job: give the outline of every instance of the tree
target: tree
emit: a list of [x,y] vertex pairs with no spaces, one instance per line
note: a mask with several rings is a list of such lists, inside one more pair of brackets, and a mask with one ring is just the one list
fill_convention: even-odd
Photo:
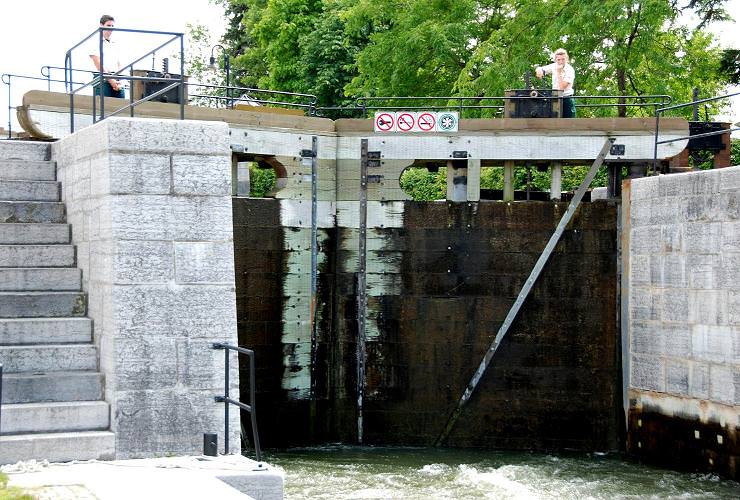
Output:
[[[551,51],[563,45],[575,60],[577,94],[624,96],[666,94],[678,101],[689,101],[692,87],[699,86],[701,96],[715,95],[729,79],[728,72],[720,70],[721,51],[713,46],[713,37],[704,29],[709,23],[727,18],[722,6],[726,0],[687,0],[687,5],[674,0],[545,0],[283,0],[221,0],[232,22],[226,36],[230,47],[239,52],[234,65],[241,70],[242,83],[254,83],[266,88],[316,94],[322,106],[344,105],[356,96],[502,96],[506,89],[523,87],[522,75],[536,64],[548,62]],[[679,25],[679,14],[692,10],[699,17],[694,27]],[[653,114],[653,109],[621,108],[619,114]],[[582,112],[595,115],[606,113],[601,107]]]

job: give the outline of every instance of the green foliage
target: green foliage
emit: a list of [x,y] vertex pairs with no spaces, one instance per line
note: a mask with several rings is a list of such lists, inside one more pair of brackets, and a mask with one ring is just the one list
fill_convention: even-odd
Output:
[[0,500],[34,500],[33,496],[25,492],[21,489],[16,487],[8,487],[7,485],[9,480],[7,475],[1,472],[0,473]]
[[425,168],[412,167],[405,170],[400,177],[400,187],[415,201],[425,201],[444,199],[446,198],[446,168],[440,168],[438,172],[431,172]]
[[[523,87],[522,74],[549,61],[551,52],[562,45],[569,50],[576,70],[577,95],[670,95],[676,103],[690,100],[692,87],[699,86],[701,96],[715,95],[731,77],[728,55],[721,66],[722,54],[705,28],[708,23],[726,18],[722,6],[726,0],[691,0],[687,5],[670,0],[582,0],[574,3],[569,0],[407,0],[216,0],[223,4],[230,22],[225,38],[235,57],[234,67],[243,85],[315,94],[322,106],[345,105],[358,96],[502,96],[506,89]],[[579,108],[579,116],[616,115],[615,107],[603,108]],[[693,11],[699,15],[696,27],[686,27],[678,22],[683,11]],[[652,106],[643,108],[619,107],[621,115],[653,115]],[[617,103],[616,99],[596,101],[592,104]],[[536,84],[549,87],[548,80]]]
[[250,197],[266,197],[274,189],[276,182],[276,175],[274,170],[259,168],[254,162],[250,167]]

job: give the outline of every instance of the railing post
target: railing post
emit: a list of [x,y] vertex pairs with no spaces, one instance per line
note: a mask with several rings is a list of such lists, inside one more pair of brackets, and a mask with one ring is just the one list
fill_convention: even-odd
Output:
[[[4,364],[0,363],[0,427],[1,425],[2,419],[1,414],[2,416],[2,390],[3,370],[3,365]],[[0,428],[0,435],[1,433],[1,426]]]
[[12,111],[11,90],[11,82],[12,76],[8,75],[8,83],[7,81],[8,89],[8,139],[12,139],[12,116],[11,109]]
[[224,455],[229,455],[229,391],[230,385],[229,368],[229,348],[224,348],[225,358],[225,385],[224,394],[225,408],[224,413],[225,417],[224,428]]
[[253,351],[249,356],[250,370],[250,411],[254,445],[257,461],[261,463],[261,450],[257,428],[256,413],[256,398],[255,355]]
[[699,109],[697,101],[699,100],[699,91],[698,87],[694,87],[692,93],[692,99],[694,103],[693,108],[693,121],[698,121],[699,119]]

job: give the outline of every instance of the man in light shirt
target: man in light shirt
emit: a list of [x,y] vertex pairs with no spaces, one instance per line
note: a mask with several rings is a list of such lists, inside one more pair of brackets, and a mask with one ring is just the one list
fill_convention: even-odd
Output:
[[[102,72],[110,74],[117,72],[120,68],[120,57],[114,42],[110,40],[112,31],[108,30],[103,30],[103,62],[105,66]],[[122,81],[114,78],[107,78],[102,82],[103,96],[108,97],[112,97],[125,98],[125,94]],[[99,41],[99,37],[93,37],[94,44],[90,43],[89,55],[98,71],[101,71],[101,67]],[[101,17],[100,22],[100,27],[114,27],[115,21],[113,17],[106,14]],[[96,87],[95,91],[96,95],[100,95],[100,88]]]
[[574,68],[570,65],[567,51],[563,48],[560,48],[555,51],[553,58],[554,62],[546,66],[535,68],[536,74],[538,78],[543,78],[544,74],[552,74],[552,89],[563,91],[562,108],[562,118],[575,118],[576,114],[575,102],[572,96],[574,93],[573,86],[575,78],[575,73]]

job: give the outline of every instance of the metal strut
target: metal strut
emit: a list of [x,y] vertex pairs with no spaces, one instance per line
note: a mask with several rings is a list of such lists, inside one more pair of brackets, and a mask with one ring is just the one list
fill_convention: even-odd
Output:
[[440,446],[449,435],[460,415],[463,407],[470,398],[491,361],[493,356],[517,315],[520,309],[568,224],[572,218],[584,195],[607,155],[615,139],[609,138],[605,142],[601,150],[594,161],[590,169],[571,201],[566,212],[563,216],[543,251],[514,303],[508,313],[496,336],[466,388],[456,407],[450,416],[442,432],[435,442],[435,446]]
[[357,349],[356,353],[357,359],[357,442],[362,445],[364,428],[363,421],[363,408],[365,388],[366,338],[366,310],[367,306],[366,285],[367,208],[368,160],[368,139],[361,139],[361,157],[359,215],[359,246],[358,250],[359,264],[357,279],[357,307],[358,329]]

